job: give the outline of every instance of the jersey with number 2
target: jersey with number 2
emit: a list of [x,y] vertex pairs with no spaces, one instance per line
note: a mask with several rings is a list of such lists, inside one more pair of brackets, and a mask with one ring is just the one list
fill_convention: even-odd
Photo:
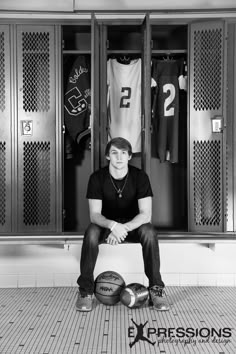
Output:
[[119,63],[116,59],[109,59],[107,63],[107,73],[108,95],[108,113],[109,127],[108,134],[110,139],[117,137],[122,137],[128,140],[131,144],[133,153],[141,151],[141,59],[133,60],[128,64]]
[[182,72],[183,65],[182,61],[174,60],[167,61],[159,60],[153,60],[153,71],[152,76],[157,85],[156,93],[156,97],[153,110],[154,120],[153,124],[158,156],[161,162],[168,160],[173,163],[178,162],[178,158],[179,114],[179,79]]

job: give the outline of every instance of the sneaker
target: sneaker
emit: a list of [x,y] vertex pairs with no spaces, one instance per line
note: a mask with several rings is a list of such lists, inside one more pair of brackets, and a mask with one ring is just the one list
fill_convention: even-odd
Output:
[[149,289],[150,298],[149,303],[150,306],[153,306],[154,309],[158,311],[168,311],[169,309],[169,305],[163,296],[164,296],[165,292],[163,287],[155,285]]
[[82,295],[79,291],[78,296],[76,303],[76,309],[79,311],[87,312],[92,310],[92,295],[86,294],[88,295]]

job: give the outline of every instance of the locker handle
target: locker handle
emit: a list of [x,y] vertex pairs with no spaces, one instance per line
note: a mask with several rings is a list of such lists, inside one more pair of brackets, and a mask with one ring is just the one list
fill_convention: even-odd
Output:
[[211,123],[212,133],[221,133],[223,130],[223,117],[221,116],[216,116],[218,115],[211,117]]
[[144,131],[145,131],[145,117],[143,113],[141,116],[141,130]]

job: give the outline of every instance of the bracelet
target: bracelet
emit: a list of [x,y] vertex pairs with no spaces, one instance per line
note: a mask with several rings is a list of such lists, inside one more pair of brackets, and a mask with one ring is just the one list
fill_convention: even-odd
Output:
[[111,233],[115,227],[116,227],[117,223],[118,222],[114,222],[111,228],[110,227]]

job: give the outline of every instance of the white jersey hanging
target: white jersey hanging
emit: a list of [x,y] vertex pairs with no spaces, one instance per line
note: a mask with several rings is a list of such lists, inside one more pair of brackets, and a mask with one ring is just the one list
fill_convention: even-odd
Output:
[[108,138],[111,139],[115,137],[122,137],[128,140],[131,144],[133,153],[141,152],[141,59],[132,60],[129,65],[120,63],[115,59],[109,59],[107,63],[107,73],[108,95],[108,119],[109,121]]

